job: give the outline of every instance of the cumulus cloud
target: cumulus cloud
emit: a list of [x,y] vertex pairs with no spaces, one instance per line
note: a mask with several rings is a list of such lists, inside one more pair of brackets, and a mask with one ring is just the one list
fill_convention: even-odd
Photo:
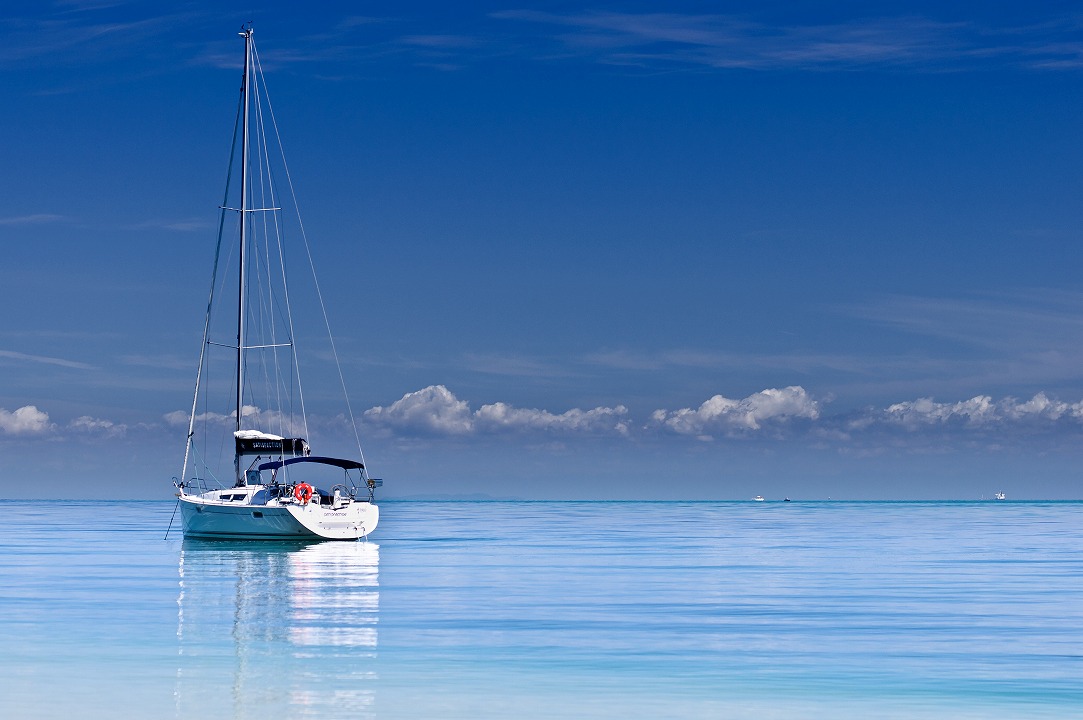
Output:
[[377,424],[400,429],[407,429],[438,434],[463,435],[473,431],[472,415],[468,405],[465,401],[460,400],[443,385],[435,385],[413,392],[407,393],[399,400],[387,407],[378,406],[364,412],[365,419]]
[[124,424],[119,424],[108,420],[86,416],[80,416],[69,423],[68,427],[72,430],[81,433],[106,437],[121,437],[125,435],[128,427]]
[[183,411],[177,410],[163,415],[163,418],[170,427],[178,427],[187,426],[189,419],[189,414]]
[[671,411],[661,409],[654,412],[651,418],[653,425],[684,435],[691,435],[710,440],[712,432],[721,432],[728,435],[760,430],[766,425],[778,425],[797,419],[817,420],[820,416],[820,405],[801,386],[790,386],[783,388],[769,388],[739,400],[727,398],[721,395],[715,395],[695,409],[687,408]]
[[370,423],[401,431],[428,434],[459,436],[482,433],[521,432],[540,432],[574,434],[616,434],[623,435],[628,433],[628,410],[624,406],[595,408],[589,410],[573,409],[557,415],[546,410],[517,408],[502,402],[484,405],[476,411],[472,411],[467,402],[459,399],[443,385],[435,385],[404,395],[401,399],[386,407],[378,406],[364,412],[364,419]]
[[53,430],[55,426],[51,423],[48,414],[32,405],[27,405],[12,411],[0,408],[0,431],[8,434],[29,436],[30,435],[43,435]]
[[592,434],[601,434],[615,432],[621,435],[627,435],[629,431],[628,420],[628,409],[621,405],[613,408],[599,407],[589,410],[573,409],[558,415],[544,410],[516,408],[501,402],[482,406],[474,415],[475,425],[479,430],[494,432],[505,430],[528,431],[553,431]]
[[1043,393],[1038,393],[1029,400],[1022,401],[1009,397],[996,402],[989,396],[977,396],[967,400],[953,403],[935,402],[931,397],[893,404],[884,411],[880,419],[885,423],[913,430],[927,427],[954,424],[972,428],[991,428],[1011,424],[1056,422],[1064,418],[1079,420],[1083,417],[1083,402],[1069,403],[1051,399]]

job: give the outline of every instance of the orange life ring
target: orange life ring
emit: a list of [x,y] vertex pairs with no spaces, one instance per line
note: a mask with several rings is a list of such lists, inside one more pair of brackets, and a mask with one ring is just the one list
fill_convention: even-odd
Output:
[[297,500],[303,504],[308,504],[312,497],[313,493],[313,487],[306,482],[302,482],[295,487],[294,495]]

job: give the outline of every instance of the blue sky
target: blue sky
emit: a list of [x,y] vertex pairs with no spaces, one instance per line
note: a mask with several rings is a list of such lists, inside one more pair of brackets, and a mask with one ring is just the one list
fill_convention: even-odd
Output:
[[[334,4],[173,3],[85,1],[7,4],[0,15],[0,74],[4,89],[0,186],[0,300],[0,482],[7,496],[167,497],[183,453],[183,430],[170,420],[189,406],[239,74],[241,22],[252,20],[371,469],[391,496],[467,494],[533,498],[744,498],[748,497],[971,498],[1003,489],[1013,498],[1078,498],[1083,424],[1083,291],[1078,284],[1083,190],[1083,15],[1069,3],[970,3],[612,3]],[[333,400],[333,366],[309,373],[319,451],[349,450]]]

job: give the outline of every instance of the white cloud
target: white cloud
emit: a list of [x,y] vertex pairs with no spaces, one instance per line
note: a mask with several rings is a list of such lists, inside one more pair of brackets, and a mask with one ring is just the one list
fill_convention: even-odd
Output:
[[163,418],[169,426],[176,427],[182,427],[187,426],[189,419],[189,413],[178,410],[163,415]]
[[772,388],[766,389],[739,400],[716,395],[706,401],[697,409],[686,408],[673,411],[657,410],[652,414],[652,422],[656,425],[680,434],[711,439],[710,432],[720,432],[731,434],[760,430],[766,424],[785,423],[794,419],[817,420],[820,416],[819,404],[801,386],[790,386],[782,389]]
[[573,409],[558,415],[544,410],[516,408],[501,402],[482,406],[475,414],[475,426],[479,429],[493,432],[503,430],[532,431],[550,431],[595,434],[614,432],[621,435],[627,435],[629,430],[628,419],[628,409],[622,405],[613,408],[599,407],[589,410]]
[[68,427],[73,430],[79,432],[94,435],[98,435],[106,437],[120,437],[125,435],[128,427],[124,424],[118,424],[108,420],[86,416],[82,416],[70,422]]
[[923,427],[938,426],[954,423],[973,428],[990,428],[1012,424],[1043,422],[1054,422],[1066,418],[1078,420],[1083,417],[1083,402],[1069,403],[1050,399],[1043,393],[1039,393],[1027,401],[1022,402],[1010,397],[994,402],[990,396],[977,396],[967,400],[954,403],[939,403],[927,398],[893,404],[884,411],[882,419],[887,423],[915,430]]
[[10,412],[0,407],[0,431],[14,435],[41,435],[49,432],[54,429],[54,425],[50,422],[48,414],[32,405],[28,405]]
[[545,410],[517,408],[502,402],[485,405],[473,413],[467,402],[459,399],[443,385],[435,385],[405,395],[399,400],[387,407],[377,406],[365,412],[363,417],[371,423],[404,431],[456,436],[480,433],[495,433],[511,431],[524,432],[536,431],[562,433],[593,434],[615,433],[623,435],[628,433],[627,407],[619,406],[614,408],[600,407],[589,410],[573,409],[561,414],[555,414]]
[[969,400],[953,403],[936,403],[930,398],[925,398],[893,404],[884,411],[885,421],[910,428],[943,423],[954,419],[962,421],[972,426],[986,424],[994,420],[995,408],[989,396],[978,396]]
[[452,435],[461,435],[470,433],[473,429],[472,416],[467,403],[458,399],[444,385],[435,385],[413,392],[407,393],[399,400],[387,407],[378,406],[365,411],[364,418],[375,423],[401,429]]
[[1022,420],[1033,418],[1044,418],[1056,421],[1063,417],[1070,417],[1076,419],[1083,417],[1083,401],[1075,403],[1068,403],[1049,399],[1045,394],[1040,392],[1028,401],[1020,403],[1010,398],[1002,402],[1002,406],[1005,416],[1011,419]]
[[[291,416],[275,410],[263,410],[256,406],[246,405],[242,407],[243,429],[258,429],[288,437],[306,434],[303,420],[299,415]],[[196,415],[196,424],[218,425],[224,428],[235,426],[236,412],[226,413],[206,412]],[[163,419],[172,427],[184,428],[188,427],[190,416],[189,412],[177,410],[163,415]]]

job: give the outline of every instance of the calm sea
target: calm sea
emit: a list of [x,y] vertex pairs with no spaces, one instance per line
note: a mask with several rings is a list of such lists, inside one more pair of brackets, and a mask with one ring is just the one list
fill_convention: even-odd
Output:
[[367,543],[212,542],[162,537],[174,506],[163,502],[0,502],[0,718],[516,718],[1083,718],[1083,503],[612,502],[399,502],[383,502],[380,529]]

